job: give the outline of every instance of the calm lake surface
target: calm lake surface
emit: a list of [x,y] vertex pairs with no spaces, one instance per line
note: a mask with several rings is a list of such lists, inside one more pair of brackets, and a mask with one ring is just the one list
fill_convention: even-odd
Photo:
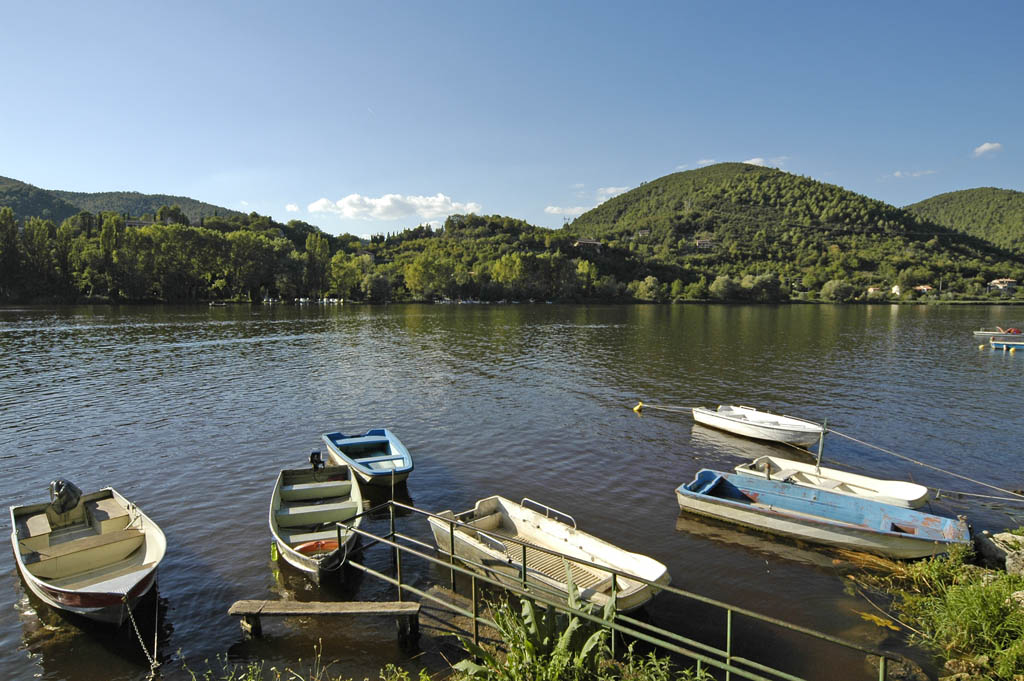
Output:
[[[819,421],[871,444],[1008,489],[1024,489],[1023,355],[979,350],[971,329],[1024,323],[1024,308],[896,306],[561,306],[557,305],[328,307],[281,306],[0,309],[0,496],[6,505],[44,501],[50,479],[65,476],[87,491],[110,484],[142,507],[168,535],[168,553],[160,569],[158,615],[163,678],[188,678],[176,651],[199,672],[222,655],[236,663],[261,658],[281,668],[310,658],[319,639],[336,673],[373,678],[385,663],[436,664],[400,653],[392,625],[343,619],[265,623],[266,638],[246,643],[226,608],[239,598],[326,598],[271,563],[266,513],[277,470],[303,466],[322,432],[388,426],[416,457],[406,491],[413,504],[430,511],[467,509],[481,496],[530,497],[574,515],[581,528],[667,563],[676,586],[871,646],[905,653],[899,638],[861,618],[872,606],[842,590],[848,568],[828,553],[680,515],[673,489],[703,467],[728,469],[754,456],[781,450],[695,426],[689,414],[631,410],[638,400],[661,405],[748,404]],[[0,679],[144,679],[149,668],[132,636],[88,632],[65,622],[27,596],[8,548],[0,552]],[[826,459],[853,470],[912,480],[945,490],[998,495],[990,490],[831,435],[826,442]],[[786,658],[789,671],[818,678],[872,678],[860,656],[838,666],[833,656],[745,624],[749,657]],[[1024,525],[1024,505],[965,495],[931,502],[933,512],[967,515],[976,531]],[[699,637],[705,615],[659,596],[645,610],[653,623]],[[392,600],[394,593],[366,575],[346,587],[345,598]],[[399,529],[428,541],[427,523],[417,517]],[[423,567],[411,579],[425,588],[444,576]],[[153,607],[145,615],[151,644]],[[386,531],[386,520],[366,527]]]

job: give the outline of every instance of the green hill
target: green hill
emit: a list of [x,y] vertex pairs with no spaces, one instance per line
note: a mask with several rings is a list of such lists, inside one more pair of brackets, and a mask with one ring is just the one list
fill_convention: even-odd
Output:
[[986,240],[1019,253],[1024,252],[1024,192],[987,187],[941,194],[908,206],[907,210],[919,217]]
[[154,214],[164,205],[169,206],[178,205],[191,222],[196,223],[200,219],[214,216],[229,217],[239,217],[243,213],[193,199],[188,197],[159,194],[144,194],[137,192],[109,192],[87,193],[53,190],[52,194],[81,210],[97,213],[109,211],[136,216],[147,214]]
[[4,177],[0,177],[0,206],[9,206],[14,212],[16,219],[22,220],[28,217],[38,217],[51,220],[57,223],[79,212],[76,206],[62,199],[54,193],[14,179]]
[[40,217],[57,223],[84,210],[93,213],[112,212],[138,217],[146,214],[153,215],[163,206],[178,205],[191,222],[196,223],[200,219],[214,216],[227,217],[242,217],[243,213],[193,199],[188,197],[159,194],[144,194],[137,192],[107,192],[89,193],[42,189],[21,181],[10,178],[0,177],[0,206],[10,206],[14,212],[16,219],[21,220],[30,217]]

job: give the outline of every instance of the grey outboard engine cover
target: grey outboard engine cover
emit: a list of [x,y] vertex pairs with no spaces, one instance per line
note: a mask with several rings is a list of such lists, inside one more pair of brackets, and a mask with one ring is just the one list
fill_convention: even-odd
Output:
[[51,507],[56,513],[61,514],[67,513],[76,507],[80,500],[82,493],[80,489],[72,483],[63,479],[52,480],[49,486],[51,502]]

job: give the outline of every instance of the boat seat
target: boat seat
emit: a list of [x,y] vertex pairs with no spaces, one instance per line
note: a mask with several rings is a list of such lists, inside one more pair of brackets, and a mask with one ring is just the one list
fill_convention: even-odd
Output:
[[283,506],[276,512],[276,519],[279,527],[294,527],[304,525],[312,525],[327,522],[339,522],[347,520],[356,515],[358,511],[358,503],[354,501],[345,501],[333,503]]
[[45,579],[56,579],[91,570],[123,559],[144,544],[145,534],[142,530],[131,528],[103,534],[97,534],[51,545],[28,554],[24,556],[24,563],[34,576]]
[[770,479],[781,482],[789,481],[791,478],[799,472],[795,469],[784,469],[774,473],[770,474]]
[[91,525],[102,535],[113,531],[125,529],[131,518],[129,512],[111,496],[86,502],[85,506]]
[[89,587],[96,587],[104,582],[113,581],[125,576],[148,571],[157,565],[156,561],[140,565],[135,564],[113,571],[102,570],[90,575],[75,575],[67,578],[50,581],[52,585],[60,588],[77,590]]
[[503,522],[503,514],[499,511],[494,512],[468,522],[466,524],[481,530],[493,530],[502,526]]
[[351,494],[351,480],[337,480],[333,481],[288,484],[281,487],[281,500],[304,500],[347,496]]
[[707,494],[723,479],[721,475],[717,475],[711,480],[694,491],[694,493],[699,494]]
[[372,456],[363,458],[361,457],[353,457],[353,460],[360,464],[366,464],[390,461],[398,460],[402,460],[404,457],[400,455],[380,455],[378,456]]
[[830,479],[822,479],[816,486],[826,489],[834,489],[842,485],[844,483],[840,480]]
[[[313,541],[336,540],[338,536],[337,530],[333,528],[316,532],[280,532],[279,537],[288,545],[293,546],[307,542]],[[344,532],[342,536],[343,542],[345,537]]]

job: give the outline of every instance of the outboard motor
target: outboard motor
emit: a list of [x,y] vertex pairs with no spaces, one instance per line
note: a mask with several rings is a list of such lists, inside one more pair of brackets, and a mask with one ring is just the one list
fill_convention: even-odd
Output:
[[322,457],[320,450],[312,450],[309,458],[313,471],[315,472],[323,470],[326,465]]
[[64,479],[55,479],[49,483],[50,499],[51,499],[50,506],[57,514],[64,514],[74,509],[78,505],[83,492],[74,484]]

